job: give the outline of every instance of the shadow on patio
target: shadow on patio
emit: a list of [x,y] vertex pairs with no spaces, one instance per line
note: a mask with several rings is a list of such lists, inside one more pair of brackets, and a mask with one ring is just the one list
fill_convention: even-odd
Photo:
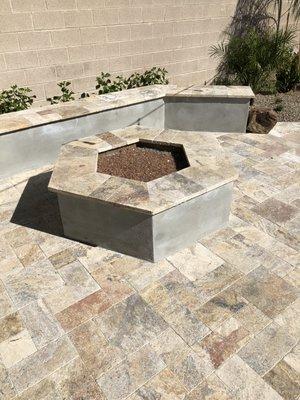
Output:
[[33,229],[41,231],[58,236],[64,236],[62,224],[59,211],[58,202],[56,194],[52,193],[48,190],[48,185],[52,171],[39,174],[30,178],[27,183],[12,217],[11,222],[20,225]]

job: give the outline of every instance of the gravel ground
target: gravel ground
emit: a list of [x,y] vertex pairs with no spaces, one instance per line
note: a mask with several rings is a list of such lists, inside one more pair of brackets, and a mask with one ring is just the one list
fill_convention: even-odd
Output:
[[188,165],[184,156],[183,156],[180,148],[173,146],[158,146],[157,148],[151,145],[132,144],[113,150],[98,154],[98,172],[140,181],[147,182],[160,177],[171,173],[186,167]]
[[[278,121],[300,121],[300,90],[296,91],[292,91],[287,93],[274,95],[264,95],[258,94],[255,99],[254,104],[258,106],[262,106],[274,109],[278,114]],[[276,110],[276,106],[281,106],[282,110],[280,111]]]

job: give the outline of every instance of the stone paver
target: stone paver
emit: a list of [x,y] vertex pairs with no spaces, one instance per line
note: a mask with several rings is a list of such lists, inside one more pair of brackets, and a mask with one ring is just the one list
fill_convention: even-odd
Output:
[[[214,134],[239,173],[235,188],[229,226],[204,237],[196,244],[179,252],[156,264],[142,261],[100,248],[93,247],[64,238],[55,196],[46,189],[50,178],[49,169],[28,172],[0,182],[0,398],[4,400],[123,400],[298,400],[300,364],[299,339],[299,202],[299,159],[297,155],[300,131],[279,125],[270,135]],[[33,175],[34,184],[27,180]],[[132,140],[129,129],[127,140]]]

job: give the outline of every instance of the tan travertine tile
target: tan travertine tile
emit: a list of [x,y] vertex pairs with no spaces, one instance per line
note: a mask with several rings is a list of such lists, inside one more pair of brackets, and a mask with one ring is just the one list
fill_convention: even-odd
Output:
[[195,312],[196,316],[203,322],[211,329],[215,330],[221,323],[230,317],[233,316],[247,306],[247,301],[232,288],[230,288],[220,293],[211,299],[206,303],[200,306]]
[[295,400],[299,398],[300,386],[300,381],[299,374],[288,364],[283,360],[282,360],[277,364],[264,376],[264,380],[278,392],[284,399],[291,400]]
[[294,287],[281,278],[267,271],[263,266],[253,271],[241,280],[238,282],[236,290],[245,298],[258,308],[270,318],[274,318],[280,313],[289,305],[295,301],[297,297],[295,287]]
[[202,382],[188,394],[185,398],[185,400],[197,400],[201,399],[206,400],[233,400],[233,395],[231,391],[215,374],[212,374]]
[[128,399],[133,400],[141,400],[146,398],[150,398],[154,396],[154,398],[162,398],[166,400],[178,400],[183,399],[186,393],[186,390],[182,384],[177,378],[173,372],[167,368],[165,369],[148,382],[143,386],[137,390],[133,396]]
[[14,308],[15,308],[12,301],[8,295],[8,294],[2,282],[0,280],[0,318],[4,317],[4,316],[13,312]]
[[32,301],[48,295],[55,290],[63,285],[63,280],[56,272],[52,266],[46,259],[28,267],[13,272],[3,279],[8,293],[17,307],[21,307]]
[[10,370],[10,377],[18,393],[22,391],[46,377],[46,376],[77,356],[75,349],[68,338],[63,337],[55,341],[50,343],[46,346],[32,354],[12,367]]
[[122,399],[128,396],[154,376],[165,368],[165,364],[161,358],[157,353],[150,345],[146,345],[136,352],[132,354],[124,361],[101,376],[97,381],[101,389],[104,393],[108,400],[117,399]]
[[101,289],[93,293],[73,304],[61,311],[54,315],[62,327],[65,331],[69,331],[73,329],[77,326],[102,313],[107,309],[113,305],[112,299],[107,295],[105,291]]
[[72,330],[69,334],[71,340],[89,372],[95,377],[98,377],[125,359],[125,353],[119,348],[109,343],[93,319],[91,319]]
[[[161,395],[170,400],[197,400],[254,400],[294,399],[299,390],[297,380],[300,371],[299,346],[293,344],[299,335],[297,294],[299,254],[296,235],[299,210],[296,202],[297,192],[295,185],[298,180],[295,136],[287,142],[284,128],[279,142],[271,135],[264,136],[236,134],[216,135],[240,174],[239,182],[245,194],[236,188],[229,226],[202,239],[201,243],[213,257],[225,259],[224,263],[198,277],[197,257],[189,270],[183,257],[180,262],[183,274],[175,267],[169,271],[166,262],[151,265],[152,269],[136,259],[100,248],[94,248],[27,226],[31,215],[24,215],[25,226],[10,222],[20,196],[19,190],[26,186],[28,178],[41,172],[29,171],[11,179],[19,188],[4,183],[0,203],[0,253],[0,312],[1,361],[5,355],[8,367],[0,364],[0,384],[5,400],[15,397],[13,386],[21,393],[16,400],[64,400],[69,397],[95,400],[107,398],[94,379],[103,379],[106,392],[112,398],[122,398],[124,392],[129,400],[140,400],[144,397]],[[260,187],[266,195],[275,190],[273,198],[296,209],[296,215],[279,226],[272,215],[280,209],[268,201],[268,216],[263,217],[252,210],[261,205],[257,192]],[[38,245],[49,261],[42,261],[23,267],[14,252],[24,246]],[[133,364],[130,359],[147,347],[150,339],[155,357],[163,362],[162,370],[146,356]],[[136,342],[135,352],[127,352],[112,340],[123,328],[128,329],[123,337]],[[154,337],[146,337],[155,324],[148,309],[164,320],[166,329]],[[127,300],[138,291],[147,304],[138,310]],[[109,97],[100,104],[98,97],[90,101],[93,107],[108,107]],[[105,322],[105,336],[98,322],[106,312],[111,318]],[[205,144],[198,152],[209,163],[217,158],[205,155]],[[53,295],[54,309],[49,309],[42,301]],[[136,129],[128,128],[126,141],[134,140]],[[63,329],[68,332],[69,344],[59,345],[54,344],[66,340]],[[37,193],[43,183],[43,179],[34,179]],[[258,182],[253,193],[247,185],[247,181]],[[44,194],[48,204],[53,204],[53,195]],[[122,386],[122,377],[128,377],[129,386]],[[77,111],[63,107],[60,114]],[[116,313],[121,304],[126,305],[123,312]],[[116,104],[126,101],[118,94]],[[51,215],[46,214],[51,232]],[[161,137],[172,138],[167,130]],[[277,163],[268,163],[270,157],[274,158]],[[207,171],[199,177],[204,181]],[[13,315],[10,325],[7,318]],[[78,258],[83,266],[78,268]],[[236,355],[237,351],[246,361]],[[222,169],[222,163],[215,168]],[[193,390],[187,394],[187,387]],[[191,179],[196,177],[191,171]],[[148,376],[148,363],[151,369]]]
[[34,244],[25,244],[15,249],[15,252],[20,261],[23,265],[25,267],[27,267],[33,264],[45,259],[45,256],[38,245],[33,243]]
[[235,399],[244,400],[260,399],[263,400],[282,400],[282,397],[245,363],[236,355],[235,355],[224,363],[216,372],[216,374],[231,390]]
[[59,269],[59,274],[62,279],[64,284],[55,290],[52,291],[44,297],[45,302],[51,311],[51,312],[55,314],[70,306],[80,300],[100,289],[98,284],[86,270],[78,260]]
[[292,368],[299,373],[300,373],[300,345],[298,344],[284,357],[284,361]]
[[299,297],[296,301],[286,308],[283,312],[278,315],[277,316],[274,320],[278,325],[283,327],[288,330],[288,334],[296,338],[300,337],[300,301]]
[[190,281],[196,281],[201,278],[208,273],[212,271],[224,263],[222,259],[214,254],[200,243],[196,243],[196,244],[192,246],[182,250],[167,258],[182,274],[184,274]]
[[215,331],[211,333],[202,340],[194,345],[193,348],[200,356],[207,356],[210,360],[214,368],[216,369],[227,359],[234,354],[237,353],[240,348],[245,345],[250,338],[250,332],[246,329],[243,326],[236,318],[231,317],[218,326]]
[[203,321],[198,317],[197,313],[192,312],[185,306],[169,294],[166,288],[165,288],[160,284],[154,284],[149,286],[142,292],[142,296],[150,306],[154,308],[166,321],[175,331],[178,334],[190,345],[191,345],[198,341],[208,334],[210,331]]
[[161,261],[154,264],[146,261],[135,259],[134,258],[136,267],[126,275],[126,280],[138,291],[142,290],[150,284],[160,279],[169,273],[174,270],[174,267],[166,260]]
[[6,368],[10,368],[17,364],[21,361],[27,357],[31,355],[36,352],[36,347],[33,342],[27,329],[23,329],[23,330],[0,343],[0,356]]

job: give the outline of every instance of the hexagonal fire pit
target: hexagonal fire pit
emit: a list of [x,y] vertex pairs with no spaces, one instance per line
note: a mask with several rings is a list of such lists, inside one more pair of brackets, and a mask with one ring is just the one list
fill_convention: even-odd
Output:
[[237,177],[236,171],[230,164],[216,138],[211,133],[146,129],[135,126],[86,138],[66,144],[62,148],[49,184],[49,189],[57,193],[64,232],[68,237],[155,262],[192,243],[205,234],[225,226],[228,221],[231,203],[233,182]]

